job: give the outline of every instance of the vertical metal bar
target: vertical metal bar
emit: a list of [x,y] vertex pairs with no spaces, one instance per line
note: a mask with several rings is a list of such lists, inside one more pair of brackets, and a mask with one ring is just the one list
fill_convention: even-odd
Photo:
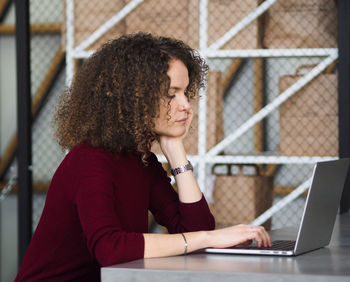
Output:
[[74,31],[75,27],[74,26],[74,0],[67,0],[66,3],[66,11],[65,9],[66,17],[66,86],[70,86],[71,83],[74,75],[74,59],[73,55],[74,43],[74,35],[75,37]]
[[17,115],[18,137],[18,148],[17,152],[18,168],[18,262],[21,263],[32,236],[32,186],[31,157],[31,98],[30,75],[30,39],[29,0],[15,0],[16,12],[16,34],[17,80]]
[[[207,112],[207,90],[201,90],[200,95],[198,106],[198,153],[199,157],[198,168],[198,183],[207,199],[211,200],[206,187],[206,164],[204,159],[202,159],[206,152],[207,125],[207,118],[206,120]],[[208,0],[201,0],[199,8],[200,15],[199,16],[200,23],[199,40],[199,46],[200,50],[207,49],[208,31]]]
[[202,50],[206,50],[208,47],[208,0],[200,0],[199,12],[200,12],[199,18],[200,22],[199,31],[199,49]]
[[[350,2],[347,0],[338,0],[338,43],[339,53],[338,74],[339,120],[339,158],[350,157],[350,83],[349,79],[350,75],[350,27]],[[349,211],[350,207],[350,178],[348,174],[341,200],[340,207],[340,212],[343,213]]]

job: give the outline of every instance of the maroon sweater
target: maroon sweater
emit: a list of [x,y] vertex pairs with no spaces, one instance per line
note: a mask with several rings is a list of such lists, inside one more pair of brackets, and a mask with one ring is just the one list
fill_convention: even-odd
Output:
[[100,281],[100,267],[143,258],[144,254],[144,238],[142,233],[148,233],[148,210],[150,210],[158,223],[168,228],[169,233],[203,230],[209,230],[214,228],[214,219],[210,212],[204,197],[196,203],[187,204],[179,202],[178,196],[171,186],[170,181],[162,167],[153,154],[149,158],[147,167],[143,166],[138,156],[132,155],[113,155],[102,149],[97,149],[85,144],[76,147],[69,152],[57,170],[53,178],[48,192],[44,209],[40,221],[29,246],[15,281]]

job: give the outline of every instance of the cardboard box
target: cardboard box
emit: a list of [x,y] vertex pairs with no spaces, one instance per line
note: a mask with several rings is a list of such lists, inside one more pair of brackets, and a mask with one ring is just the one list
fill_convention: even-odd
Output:
[[277,1],[267,12],[265,16],[264,47],[267,48],[337,48],[337,8],[334,0],[284,0],[282,1]]
[[[338,156],[338,109],[337,76],[334,74],[321,74],[286,101],[280,107],[280,151],[282,155],[291,156]],[[280,93],[297,81],[302,76],[298,75],[281,76],[279,83]]]
[[[273,195],[273,179],[271,176],[255,175],[246,175],[240,174],[238,175],[217,175],[214,186],[213,195],[213,203],[211,206],[211,210],[215,218],[216,224],[216,228],[221,228],[238,224],[249,224],[272,205]],[[271,226],[271,220],[268,220],[264,225],[267,230],[269,230]]]
[[[105,34],[87,49],[90,50],[96,50],[106,41],[127,33],[133,33],[141,31],[148,32],[158,35],[174,37],[182,40],[194,48],[198,48],[199,15],[198,0],[183,0],[172,2],[161,0],[145,0]],[[130,1],[124,0],[117,0],[113,1],[101,0],[80,0],[74,2],[74,32],[75,42],[74,46],[77,46],[86,39],[96,30],[107,21],[121,10]],[[62,45],[65,50],[65,33],[66,25],[64,13],[62,29],[63,34],[62,39]]]
[[141,31],[149,32],[156,35],[172,37],[179,39],[187,43],[193,48],[198,48],[199,14],[199,4],[198,0],[180,0],[176,1],[160,0],[146,0],[126,17],[126,33],[133,33]]
[[[104,0],[79,0],[74,2],[74,47],[76,47],[85,40],[103,24],[124,7],[128,0],[116,0],[112,1]],[[123,19],[93,44],[86,49],[89,50],[96,50],[106,41],[126,33],[125,19]],[[64,6],[64,13],[62,29],[62,46],[65,51],[66,37],[65,31],[66,29],[66,25],[65,4]]]
[[286,118],[280,115],[280,151],[282,155],[289,156],[338,156],[338,116],[295,117]]
[[[208,42],[209,46],[220,38],[256,8],[258,4],[258,0],[248,0],[244,1],[232,0],[210,0],[208,3]],[[255,20],[248,25],[222,47],[221,49],[253,49],[257,48],[257,43],[258,25],[257,20]]]
[[[184,41],[193,48],[199,49],[199,0],[180,0],[176,1],[158,0],[145,0],[116,25],[87,49],[90,50],[96,50],[104,42],[126,33],[133,33],[141,31],[163,36],[168,36],[177,38]],[[75,47],[86,39],[103,24],[122,9],[129,1],[125,0],[117,0],[113,1],[101,0],[80,0],[74,2],[74,27]],[[257,5],[257,0],[250,0],[242,2],[229,0],[212,0],[208,2],[208,45],[212,44],[223,35],[232,27],[252,11]],[[223,49],[254,49],[257,45],[257,24],[255,20],[225,45]],[[65,14],[62,27],[62,45],[65,50]]]

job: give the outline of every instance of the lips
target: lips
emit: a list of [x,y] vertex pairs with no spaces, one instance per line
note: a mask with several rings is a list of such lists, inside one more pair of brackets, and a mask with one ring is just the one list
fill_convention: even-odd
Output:
[[187,118],[182,118],[184,119],[178,120],[175,122],[180,122],[180,123],[188,121],[187,120]]

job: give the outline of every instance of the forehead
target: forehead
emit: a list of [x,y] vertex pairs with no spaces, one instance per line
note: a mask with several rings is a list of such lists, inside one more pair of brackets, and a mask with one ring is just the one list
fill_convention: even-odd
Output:
[[174,59],[169,62],[169,68],[167,73],[171,81],[170,87],[173,88],[185,88],[188,86],[189,82],[188,70],[184,63],[180,60],[176,59]]

